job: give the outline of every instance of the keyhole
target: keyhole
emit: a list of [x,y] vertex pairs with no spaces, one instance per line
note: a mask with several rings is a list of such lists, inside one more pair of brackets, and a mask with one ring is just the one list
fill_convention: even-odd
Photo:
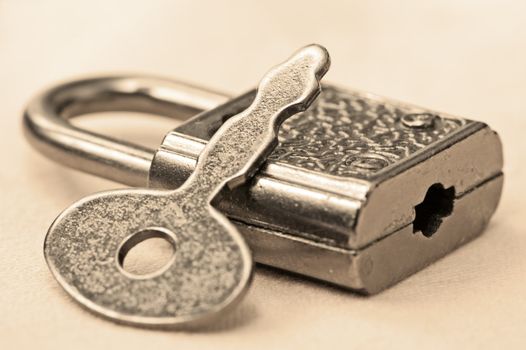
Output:
[[441,184],[438,183],[431,186],[428,190],[423,201],[415,207],[415,218],[413,224],[413,233],[420,232],[426,237],[430,237],[435,233],[436,233],[444,218],[452,214],[454,205],[455,193],[455,187],[446,188]]
[[126,239],[121,246],[118,252],[118,261],[120,268],[132,277],[139,278],[150,278],[161,273],[172,263],[175,258],[175,236],[170,231],[160,228],[149,228],[137,232]]

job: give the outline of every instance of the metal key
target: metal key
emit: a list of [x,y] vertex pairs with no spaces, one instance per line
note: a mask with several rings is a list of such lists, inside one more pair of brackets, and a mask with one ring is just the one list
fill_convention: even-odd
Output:
[[[305,110],[320,91],[319,81],[329,67],[329,57],[325,49],[315,44],[301,49],[287,61],[268,72],[261,81],[255,100],[246,110],[229,119],[215,134],[200,155],[194,172],[180,188],[171,191],[161,190],[133,189],[111,191],[91,196],[76,203],[64,211],[51,226],[46,237],[44,251],[50,269],[63,288],[77,301],[92,311],[116,321],[138,325],[161,326],[194,326],[212,320],[240,300],[249,285],[253,266],[250,252],[234,225],[222,214],[211,206],[211,202],[218,199],[225,187],[234,188],[251,177],[277,143],[277,129],[286,118],[297,112]],[[154,236],[162,237],[171,242],[175,249],[174,258],[163,269],[149,275],[133,275],[123,269],[122,264],[126,253],[139,242]]]

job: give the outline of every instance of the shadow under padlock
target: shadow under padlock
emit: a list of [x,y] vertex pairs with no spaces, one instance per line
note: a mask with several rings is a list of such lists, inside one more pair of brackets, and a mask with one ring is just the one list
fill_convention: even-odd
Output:
[[[240,230],[253,252],[256,262],[324,281],[362,293],[376,293],[419,270],[480,234],[496,209],[502,189],[502,151],[499,136],[485,124],[362,93],[323,84],[322,93],[308,110],[287,120],[280,130],[280,143],[251,182],[227,194],[218,206]],[[185,180],[193,170],[197,157],[217,128],[229,117],[246,108],[253,98],[253,91],[229,101],[226,96],[164,79],[127,76],[81,80],[61,85],[44,93],[25,114],[26,135],[32,144],[45,155],[68,166],[132,186],[145,186],[149,177],[149,185],[158,188],[175,188]],[[102,136],[73,127],[67,120],[76,115],[100,111],[136,111],[183,118],[199,113],[168,134],[157,151]]]

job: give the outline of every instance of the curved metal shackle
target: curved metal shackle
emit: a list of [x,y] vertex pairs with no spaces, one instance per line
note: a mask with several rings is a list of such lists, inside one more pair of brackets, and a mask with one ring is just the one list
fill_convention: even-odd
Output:
[[167,79],[139,76],[116,76],[91,78],[62,83],[43,92],[32,99],[24,112],[24,133],[33,147],[49,158],[62,164],[78,170],[132,186],[146,186],[149,170],[155,150],[125,141],[116,139],[79,128],[70,123],[70,118],[90,113],[118,111],[147,113],[184,120],[202,111],[211,109],[227,101],[231,96]]

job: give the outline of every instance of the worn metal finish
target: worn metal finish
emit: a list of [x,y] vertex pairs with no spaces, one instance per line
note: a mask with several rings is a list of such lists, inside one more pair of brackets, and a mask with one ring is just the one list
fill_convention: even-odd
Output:
[[[232,189],[247,181],[262,163],[277,143],[277,129],[284,119],[295,113],[306,109],[320,91],[319,81],[328,69],[330,59],[325,49],[315,44],[301,49],[287,61],[268,72],[262,80],[253,103],[244,111],[232,117],[216,132],[200,155],[193,173],[178,189],[170,191],[135,189],[106,192],[83,199],[64,211],[51,226],[46,237],[44,250],[49,267],[59,282],[73,298],[92,311],[117,321],[138,325],[187,327],[201,324],[217,317],[237,302],[244,293],[250,281],[252,266],[250,253],[234,225],[222,214],[210,205],[226,186]],[[121,266],[123,254],[138,242],[153,235],[165,236],[175,247],[175,258],[162,270],[147,276],[135,276],[125,272]]]
[[[230,218],[244,236],[253,252],[255,261],[366,293],[375,293],[419,270],[481,233],[496,208],[502,189],[502,149],[499,136],[485,124],[369,94],[324,84],[320,95],[306,112],[297,114],[286,121],[279,132],[279,144],[250,182],[224,194],[217,207]],[[144,184],[149,171],[149,186],[164,188],[177,188],[188,178],[195,167],[196,160],[210,138],[229,117],[243,111],[254,99],[252,91],[192,118],[168,134],[155,154],[149,152],[145,159],[153,159],[151,166],[142,160],[140,175],[134,181]],[[29,109],[25,116],[28,136],[37,149],[62,162],[78,168],[89,166],[105,168],[105,163],[85,159],[83,144],[62,142],[60,137],[51,137],[61,116],[56,105],[50,103],[50,111],[36,116]],[[426,194],[436,183],[453,192],[451,213],[438,207],[435,212],[425,213],[440,223],[432,234],[413,230],[418,208],[431,208],[441,202],[426,201]],[[81,114],[87,106],[94,104],[104,107],[105,100],[96,94],[91,95],[97,99],[78,104],[73,97],[69,103],[78,106],[75,112]],[[130,178],[118,173],[109,175],[95,169],[89,169],[93,173],[130,184]],[[157,112],[153,102],[146,111],[166,115],[178,109],[157,99],[166,110]],[[121,108],[131,110],[138,104],[133,96],[122,100]],[[52,90],[38,97],[31,105],[39,105],[52,94]],[[59,157],[70,150],[71,162],[65,162]],[[148,96],[149,90],[143,89],[142,96]],[[170,82],[161,82],[160,86],[170,86]],[[139,78],[127,77],[131,82]],[[65,120],[60,127],[68,127]],[[49,132],[38,134],[43,128]]]

